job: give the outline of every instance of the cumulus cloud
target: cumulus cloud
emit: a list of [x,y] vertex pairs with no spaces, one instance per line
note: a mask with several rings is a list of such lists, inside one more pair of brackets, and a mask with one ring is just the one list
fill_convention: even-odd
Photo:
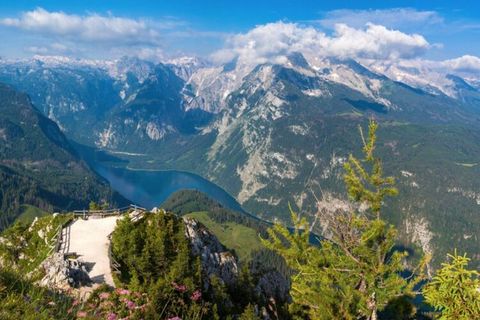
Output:
[[345,24],[335,24],[333,35],[329,35],[311,26],[304,26],[294,23],[277,22],[258,26],[246,33],[232,36],[227,40],[226,48],[215,52],[211,57],[218,62],[226,62],[236,58],[243,63],[254,64],[269,62],[279,63],[285,60],[287,55],[293,52],[302,52],[305,56],[324,57],[379,59],[408,59],[420,56],[431,46],[423,36],[416,34],[408,34],[379,25],[368,23],[362,28],[356,28],[350,27]]
[[445,67],[454,71],[463,72],[465,72],[470,73],[468,72],[476,73],[480,72],[480,58],[476,56],[469,55],[465,55],[458,58],[443,61],[442,64]]
[[139,50],[137,50],[133,53],[131,53],[141,59],[156,62],[161,62],[166,60],[166,55],[164,51],[162,49],[158,48],[142,48]]
[[391,28],[415,28],[439,24],[444,22],[444,19],[435,11],[422,11],[411,8],[391,8],[389,9],[374,9],[362,10],[342,9],[329,11],[324,14],[322,19],[317,21],[323,26],[331,28],[335,26],[336,24],[348,22],[349,26],[356,28],[363,27],[365,24],[370,23],[381,25]]
[[61,12],[50,12],[42,8],[22,13],[19,18],[5,18],[0,20],[0,24],[6,26],[20,29],[39,34],[63,37],[89,42],[108,42],[113,41],[117,43],[137,43],[156,44],[159,40],[159,34],[157,30],[151,27],[147,21],[139,19],[132,19],[117,17],[111,15],[105,16],[93,14],[83,16]]

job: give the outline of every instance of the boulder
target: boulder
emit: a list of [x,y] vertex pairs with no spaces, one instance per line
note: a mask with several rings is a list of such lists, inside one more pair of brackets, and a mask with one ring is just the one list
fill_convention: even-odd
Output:
[[45,276],[40,281],[40,285],[47,287],[65,290],[72,287],[77,288],[83,286],[88,285],[92,282],[88,275],[85,264],[81,260],[75,259],[66,259],[63,253],[55,253],[45,260],[40,267],[45,272]]

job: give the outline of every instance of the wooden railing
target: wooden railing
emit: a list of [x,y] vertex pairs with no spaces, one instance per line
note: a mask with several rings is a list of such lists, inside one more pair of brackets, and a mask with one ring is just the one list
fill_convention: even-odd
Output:
[[132,210],[140,211],[145,213],[146,209],[135,205],[131,205],[121,208],[110,209],[100,210],[76,210],[73,212],[75,217],[88,217],[92,216],[97,217],[101,217],[101,218],[110,216],[121,215],[129,212]]
[[117,260],[113,257],[112,247],[111,240],[112,234],[111,232],[108,236],[109,242],[108,251],[108,255],[110,266],[110,270],[111,268],[112,272],[118,275],[121,273],[120,269],[120,265]]
[[67,221],[61,225],[58,226],[54,235],[50,240],[51,241],[55,240],[48,254],[49,257],[52,252],[58,253],[56,252],[59,252],[62,244],[62,237],[63,229],[67,227],[67,226],[73,221],[69,220]]

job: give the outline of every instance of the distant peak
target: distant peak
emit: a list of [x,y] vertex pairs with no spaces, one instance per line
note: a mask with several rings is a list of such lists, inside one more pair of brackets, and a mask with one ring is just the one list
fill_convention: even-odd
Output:
[[305,58],[302,53],[298,52],[294,52],[290,54],[287,57],[288,62],[292,64],[294,66],[300,67],[306,69],[310,68],[310,66],[306,59]]

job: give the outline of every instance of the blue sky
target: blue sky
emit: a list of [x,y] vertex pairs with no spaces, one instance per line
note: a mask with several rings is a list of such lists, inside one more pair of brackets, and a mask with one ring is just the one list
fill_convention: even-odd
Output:
[[[313,28],[320,33],[337,40],[339,33],[346,33],[346,39],[356,31],[360,32],[359,41],[381,41],[397,36],[402,37],[384,45],[379,50],[395,50],[388,58],[421,58],[437,60],[453,59],[465,55],[480,56],[480,3],[475,2],[451,1],[314,1],[303,0],[291,1],[282,0],[270,1],[253,0],[233,1],[195,1],[191,0],[157,1],[104,0],[100,1],[37,1],[17,0],[1,2],[0,11],[0,56],[11,58],[23,58],[34,54],[49,55],[63,55],[90,58],[113,58],[123,55],[140,55],[146,57],[194,54],[208,57],[227,47],[231,52],[227,56],[244,52],[247,41],[269,40],[262,37],[243,37],[259,26],[280,21],[285,24],[294,24],[303,30]],[[369,48],[354,49],[341,47],[337,52],[348,55],[386,59],[385,55],[378,55]],[[282,32],[282,37],[289,36],[293,33],[301,39],[302,33],[289,30]],[[367,27],[367,23],[384,27],[393,32],[387,33],[377,28]],[[338,24],[345,25],[352,29],[339,29]],[[414,35],[422,36],[426,44],[419,40]],[[375,36],[361,37],[375,33]]]

